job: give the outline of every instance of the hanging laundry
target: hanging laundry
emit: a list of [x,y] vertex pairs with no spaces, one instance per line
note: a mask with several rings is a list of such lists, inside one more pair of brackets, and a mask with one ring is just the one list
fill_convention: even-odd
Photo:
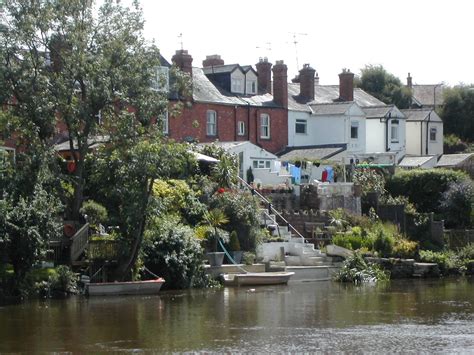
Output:
[[271,172],[274,172],[279,173],[281,169],[281,162],[278,160],[274,160],[272,161]]
[[321,182],[322,180],[322,182],[326,182],[328,177],[328,173],[326,169],[325,168],[322,172]]
[[334,171],[332,167],[328,167],[325,169],[327,172],[327,181],[332,182],[334,182]]
[[299,185],[301,182],[301,168],[291,164],[289,164],[290,168],[290,173],[295,184]]

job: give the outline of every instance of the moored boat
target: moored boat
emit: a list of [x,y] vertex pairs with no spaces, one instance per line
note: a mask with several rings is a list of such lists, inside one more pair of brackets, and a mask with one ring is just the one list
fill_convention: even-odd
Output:
[[157,294],[165,281],[162,277],[157,279],[141,281],[120,282],[90,283],[86,284],[86,293],[90,296],[134,295],[142,295]]
[[223,274],[224,286],[247,286],[269,285],[286,284],[294,273],[295,272],[263,272],[261,273],[252,273],[230,274]]

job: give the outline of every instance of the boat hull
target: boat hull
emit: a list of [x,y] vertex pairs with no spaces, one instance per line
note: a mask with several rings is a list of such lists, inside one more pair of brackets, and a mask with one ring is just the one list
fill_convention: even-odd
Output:
[[224,274],[224,286],[247,286],[270,285],[287,284],[292,275],[294,275],[294,272],[266,272],[262,273],[257,273],[235,274]]
[[142,281],[122,282],[96,283],[89,283],[86,287],[86,291],[89,296],[101,296],[124,295],[136,295],[153,294],[157,294],[165,280],[161,278],[158,279]]

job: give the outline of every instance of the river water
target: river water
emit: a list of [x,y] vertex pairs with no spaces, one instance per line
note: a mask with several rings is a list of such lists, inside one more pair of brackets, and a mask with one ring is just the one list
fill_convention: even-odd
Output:
[[67,300],[31,301],[23,304],[0,307],[0,352],[69,352],[88,353],[117,352],[353,352],[388,353],[392,352],[459,353],[474,353],[474,279],[459,278],[439,280],[397,280],[383,286],[366,285],[359,287],[330,282],[295,283],[285,286],[251,287],[165,292],[158,296],[93,298],[74,297]]

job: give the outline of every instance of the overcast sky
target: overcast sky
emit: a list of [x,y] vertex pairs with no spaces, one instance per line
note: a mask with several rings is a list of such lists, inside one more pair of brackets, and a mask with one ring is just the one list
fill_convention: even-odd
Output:
[[474,49],[473,45],[474,25],[474,0],[363,0],[263,1],[187,0],[175,1],[141,0],[146,22],[145,31],[147,38],[155,40],[163,55],[170,60],[176,49],[181,49],[181,32],[183,46],[194,58],[193,65],[200,67],[205,56],[211,54],[220,54],[227,64],[255,65],[260,57],[268,57],[269,61],[282,60],[288,65],[290,79],[297,73],[297,57],[299,69],[307,62],[318,71],[321,84],[337,84],[341,68],[347,68],[357,74],[367,64],[382,65],[405,83],[408,71],[416,84],[432,84],[442,82],[452,85],[460,83],[474,83]]

